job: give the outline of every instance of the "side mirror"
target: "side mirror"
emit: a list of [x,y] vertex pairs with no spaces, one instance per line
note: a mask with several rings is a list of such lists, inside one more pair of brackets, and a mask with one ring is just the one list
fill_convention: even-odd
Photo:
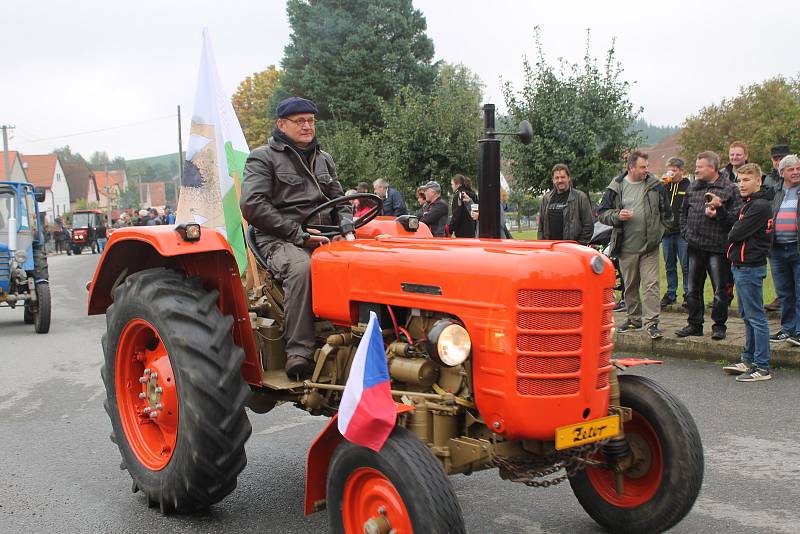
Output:
[[517,134],[521,143],[524,145],[529,145],[532,139],[533,132],[531,123],[527,120],[523,120],[519,125],[519,129]]
[[36,200],[36,201],[40,203],[45,202],[46,198],[46,189],[43,187],[35,187],[34,190],[34,196]]

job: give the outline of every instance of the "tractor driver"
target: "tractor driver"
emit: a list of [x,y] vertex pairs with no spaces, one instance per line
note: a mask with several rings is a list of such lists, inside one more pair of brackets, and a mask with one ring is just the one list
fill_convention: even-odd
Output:
[[[287,359],[285,367],[288,377],[302,378],[310,374],[315,343],[314,320],[311,295],[310,256],[313,249],[328,240],[303,230],[301,223],[316,207],[332,199],[343,196],[343,189],[337,177],[333,158],[321,149],[315,133],[315,125],[318,109],[312,101],[297,97],[290,97],[280,102],[276,109],[276,124],[266,145],[254,149],[247,159],[241,195],[240,205],[243,216],[254,228],[256,245],[267,261],[271,276],[282,282],[284,293],[285,333]],[[330,225],[352,218],[352,209],[348,202],[335,207],[337,222],[331,212],[320,213],[314,224]]]

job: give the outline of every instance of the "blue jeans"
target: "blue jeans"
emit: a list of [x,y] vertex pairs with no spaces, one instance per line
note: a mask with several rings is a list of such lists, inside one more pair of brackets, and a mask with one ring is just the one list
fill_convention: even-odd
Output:
[[689,276],[688,257],[688,245],[685,239],[679,234],[665,235],[662,240],[662,247],[665,263],[667,282],[667,289],[665,295],[676,300],[678,284],[677,260],[680,260],[682,275],[683,298],[685,299],[688,292],[688,280]]
[[102,254],[104,250],[107,242],[107,238],[98,238],[97,240],[98,252]]
[[781,330],[790,335],[794,335],[800,332],[800,254],[797,243],[779,243],[775,242],[770,257],[770,264],[777,295],[781,305]]
[[738,309],[745,325],[745,345],[740,359],[747,365],[754,363],[760,368],[769,370],[769,362],[771,357],[768,322],[763,305],[763,281],[766,276],[766,266],[733,266],[732,270],[735,287],[738,298]]

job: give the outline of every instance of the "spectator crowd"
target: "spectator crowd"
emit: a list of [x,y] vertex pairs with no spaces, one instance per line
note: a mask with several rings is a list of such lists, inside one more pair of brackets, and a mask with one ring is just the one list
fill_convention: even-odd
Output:
[[[595,212],[588,195],[573,186],[568,165],[556,164],[552,170],[552,189],[542,196],[537,238],[544,240],[573,240],[585,245],[597,244],[598,228],[610,230],[605,252],[617,267],[623,295],[615,311],[624,311],[627,320],[616,330],[621,334],[644,330],[654,340],[664,336],[659,324],[661,310],[680,301],[687,314],[686,326],[674,332],[677,337],[704,336],[705,308],[711,308],[711,340],[725,340],[730,307],[736,293],[739,314],[745,325],[745,343],[739,364],[724,367],[725,372],[744,382],[770,380],[770,343],[786,342],[800,347],[800,204],[800,160],[785,144],[771,147],[772,169],[766,175],[758,165],[748,162],[748,146],[740,140],[729,144],[728,163],[723,166],[719,155],[709,150],[697,154],[692,175],[681,157],[668,158],[664,174],[659,178],[650,172],[648,154],[637,150],[628,156],[624,170],[609,183]],[[476,237],[479,223],[478,198],[468,177],[458,174],[452,177],[449,207],[443,198],[440,184],[432,180],[416,189],[416,214],[437,237]],[[399,216],[410,213],[401,193],[384,180],[374,181],[373,192],[383,199],[383,215]],[[778,298],[764,306],[763,286],[769,264]],[[780,309],[780,330],[770,334],[765,311]],[[704,301],[705,280],[709,280],[714,295],[709,304]],[[666,272],[666,286],[662,295],[660,279],[661,260]],[[360,216],[368,206],[356,204],[355,215]],[[356,192],[369,192],[368,184],[362,182]],[[503,211],[509,194],[503,189]]]

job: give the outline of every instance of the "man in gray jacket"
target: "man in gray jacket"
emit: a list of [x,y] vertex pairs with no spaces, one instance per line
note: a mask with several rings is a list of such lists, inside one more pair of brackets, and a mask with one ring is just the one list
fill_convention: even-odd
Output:
[[540,220],[538,234],[538,240],[571,240],[587,245],[592,236],[594,227],[591,206],[588,196],[583,192],[573,188],[571,182],[571,178],[568,166],[564,164],[558,164],[553,167],[552,173],[553,189],[543,196],[540,213]]
[[[271,275],[282,283],[284,292],[285,332],[287,358],[286,371],[290,377],[305,377],[312,371],[312,359],[315,346],[314,321],[311,298],[310,256],[313,249],[328,241],[303,229],[301,223],[316,207],[332,199],[343,196],[343,189],[336,175],[335,165],[331,156],[320,149],[315,133],[316,106],[313,102],[299,97],[291,97],[279,103],[276,110],[277,121],[267,144],[253,150],[247,159],[240,203],[243,216],[255,229],[255,243],[267,260]],[[330,211],[319,213],[313,224],[330,225],[352,218],[352,209],[345,203]]]
[[[673,216],[667,192],[661,181],[648,173],[648,155],[637,150],[628,157],[626,172],[612,180],[604,193],[599,210],[599,219],[602,223],[613,227],[609,248],[619,258],[620,268],[625,284],[624,299],[626,304],[628,321],[616,331],[623,333],[642,329],[642,315],[643,311],[648,334],[655,340],[663,336],[659,326],[660,299],[659,280],[659,247],[665,230],[670,226]],[[643,288],[641,301],[639,293],[640,284]]]

